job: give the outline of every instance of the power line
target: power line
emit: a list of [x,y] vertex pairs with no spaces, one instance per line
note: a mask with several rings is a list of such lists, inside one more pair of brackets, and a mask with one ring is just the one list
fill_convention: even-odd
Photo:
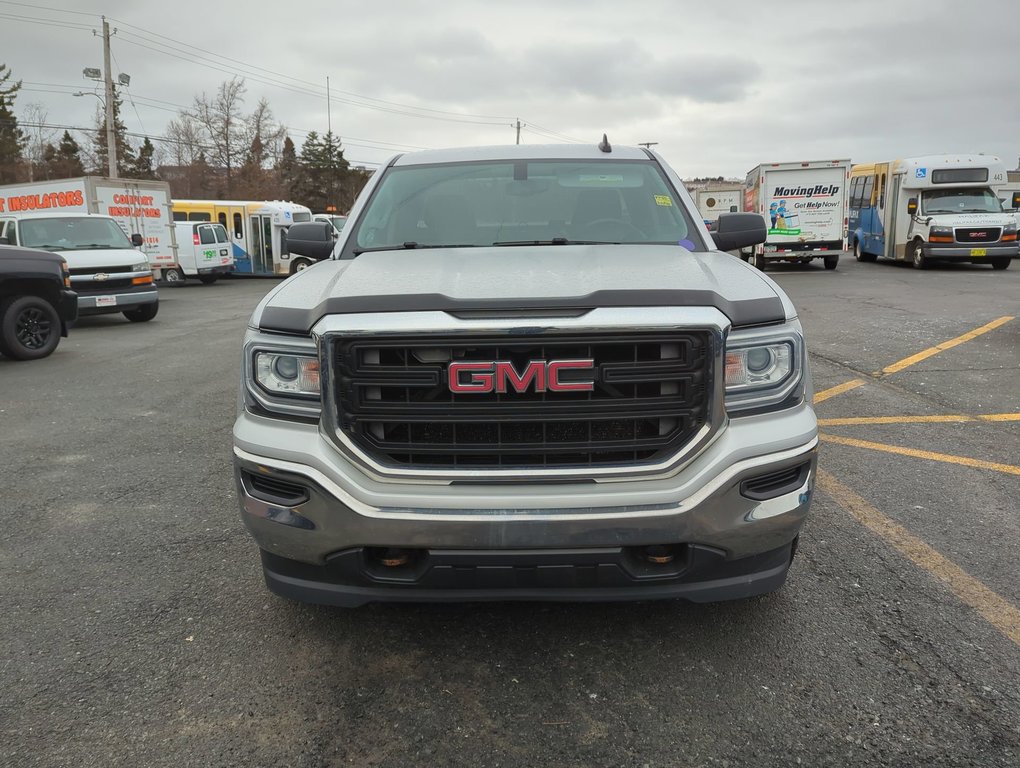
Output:
[[34,10],[45,10],[76,15],[89,16],[95,18],[99,18],[101,14],[44,6],[33,3],[17,2],[10,0],[0,0],[0,4],[18,6],[30,8]]
[[71,22],[65,22],[54,20],[44,20],[32,17],[28,17],[4,13],[0,13],[0,18],[18,22],[34,24],[53,27],[70,29],[76,31],[92,31],[92,26],[79,24]]

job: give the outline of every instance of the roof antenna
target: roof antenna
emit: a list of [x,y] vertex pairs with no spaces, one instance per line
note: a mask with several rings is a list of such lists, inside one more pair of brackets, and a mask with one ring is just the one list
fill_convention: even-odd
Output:
[[607,136],[608,135],[604,133],[601,141],[598,146],[599,150],[605,153],[612,153],[612,148],[608,140]]

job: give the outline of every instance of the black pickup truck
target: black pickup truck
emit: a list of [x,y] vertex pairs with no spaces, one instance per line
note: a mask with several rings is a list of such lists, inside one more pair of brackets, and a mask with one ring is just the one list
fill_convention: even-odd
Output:
[[70,289],[70,276],[67,264],[61,256],[45,251],[4,245],[0,245],[0,353],[9,358],[20,360],[40,359],[51,354],[58,345],[61,336],[67,336],[69,324],[77,319],[77,294]]

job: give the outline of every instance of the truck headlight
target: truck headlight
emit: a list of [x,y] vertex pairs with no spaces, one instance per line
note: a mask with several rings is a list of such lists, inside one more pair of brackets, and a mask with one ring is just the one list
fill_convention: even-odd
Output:
[[318,398],[320,394],[319,362],[317,358],[290,354],[284,354],[258,350],[255,354],[255,381],[271,394],[313,397]]
[[725,360],[725,377],[726,407],[730,412],[777,405],[784,402],[802,386],[804,371],[804,340],[798,324],[792,322],[781,329],[756,329],[732,332],[727,340]]
[[936,226],[929,229],[929,242],[947,243],[951,243],[955,240],[953,227]]
[[318,418],[321,410],[321,388],[320,365],[316,344],[309,338],[291,338],[262,333],[254,329],[249,329],[244,348],[244,363],[242,377],[242,393],[246,408],[288,416]]
[[1016,242],[1018,238],[1017,235],[1017,227],[1014,225],[1008,225],[1002,229],[1001,241],[1006,242]]
[[132,266],[132,272],[147,272],[151,271],[151,267],[149,266],[148,262],[142,262],[136,264]]

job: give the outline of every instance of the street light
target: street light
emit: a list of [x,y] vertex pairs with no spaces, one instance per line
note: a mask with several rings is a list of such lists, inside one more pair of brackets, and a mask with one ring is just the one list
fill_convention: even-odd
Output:
[[81,91],[71,94],[76,97],[89,96],[89,95],[94,96],[103,104],[104,110],[106,105],[105,101],[99,94],[92,92],[86,92]]

